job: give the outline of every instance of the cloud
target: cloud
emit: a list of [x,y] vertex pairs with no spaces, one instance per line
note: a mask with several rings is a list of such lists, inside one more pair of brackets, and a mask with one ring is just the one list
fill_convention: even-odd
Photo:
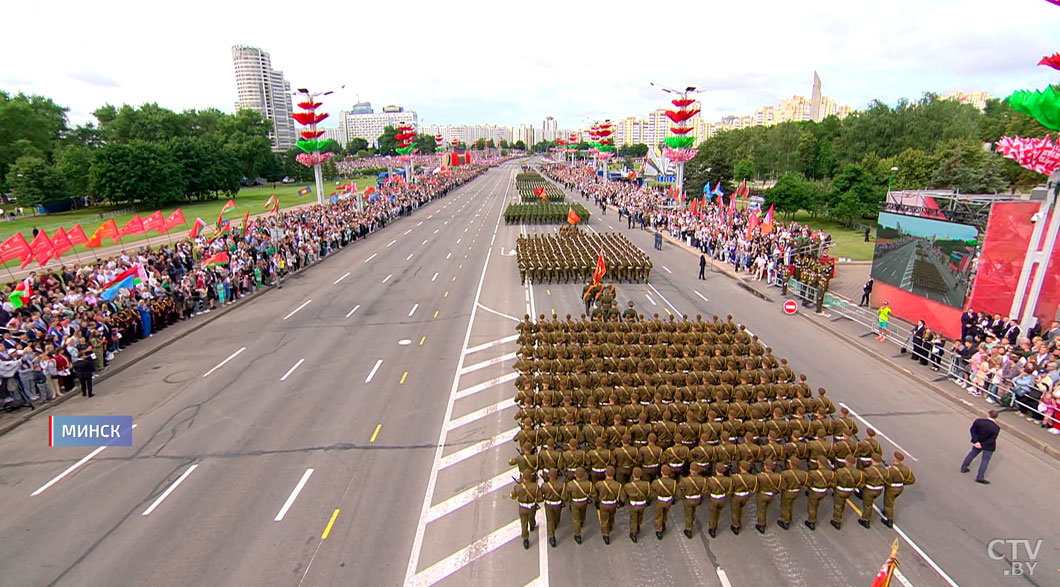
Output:
[[66,74],[70,79],[84,83],[95,87],[104,88],[117,88],[121,86],[118,82],[103,74],[86,70]]

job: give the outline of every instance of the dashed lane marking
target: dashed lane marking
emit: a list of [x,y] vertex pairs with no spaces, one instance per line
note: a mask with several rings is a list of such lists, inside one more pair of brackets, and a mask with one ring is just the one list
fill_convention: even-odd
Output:
[[709,300],[704,296],[700,292],[693,290],[695,294],[699,297],[705,302],[709,302]]
[[388,274],[382,281],[382,283],[386,283],[391,279],[392,275],[393,274]]
[[312,468],[308,468],[303,475],[287,499],[274,519],[274,522],[281,522],[315,470]]
[[458,372],[459,375],[464,375],[496,364],[505,362],[516,358],[516,353],[513,352],[467,366],[461,368]]
[[[97,448],[36,490],[30,495],[33,497],[39,495],[74,471],[76,470],[107,448],[105,445]],[[133,424],[132,428],[134,429],[139,425]]]
[[364,263],[366,263],[370,261],[376,257],[378,253],[373,253],[371,256],[366,259],[365,259]]
[[225,365],[226,364],[247,349],[245,346],[239,349],[232,354],[217,365],[210,369],[210,370],[203,374],[203,378],[208,376]]
[[645,294],[645,296],[652,305],[657,305],[657,304],[652,298],[649,294]]
[[393,240],[389,243],[387,245],[388,248],[396,243],[396,239],[394,240]]
[[302,309],[309,304],[313,300],[308,299],[284,317],[282,320],[286,320]]
[[418,308],[418,304],[414,304],[414,305],[411,309],[408,315],[410,317],[412,317]]
[[334,280],[333,284],[337,284],[341,282],[343,280],[350,275],[350,272],[347,272],[339,278],[335,281]]
[[376,439],[377,438],[381,428],[381,424],[377,424],[377,425],[370,439],[370,443],[375,443]]
[[187,478],[198,466],[198,464],[193,464],[175,481],[142,513],[143,517],[149,516],[177,487],[184,482]]
[[380,366],[383,361],[379,358],[368,375],[365,380],[365,383],[370,383]]
[[356,305],[351,311],[347,313],[345,317],[348,318],[360,308],[360,305]]
[[285,381],[305,360],[304,358],[300,358],[281,378],[280,381]]
[[321,536],[321,540],[325,540],[329,535],[332,528],[340,512],[340,509],[335,509],[324,531]]

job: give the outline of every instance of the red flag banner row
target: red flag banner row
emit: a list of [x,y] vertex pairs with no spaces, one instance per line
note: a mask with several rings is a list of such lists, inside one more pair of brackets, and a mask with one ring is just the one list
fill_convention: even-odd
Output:
[[27,242],[22,233],[17,233],[0,243],[0,263],[5,263],[14,259],[20,259],[23,270],[35,261],[42,266],[53,258],[58,259],[77,245],[83,245],[87,248],[97,248],[102,246],[102,239],[109,238],[116,244],[121,242],[121,238],[155,231],[161,236],[175,227],[186,223],[181,209],[177,209],[166,218],[160,210],[145,217],[135,216],[119,228],[114,219],[107,220],[93,231],[92,236],[88,237],[79,223],[68,229],[60,227],[50,236],[43,230],[38,231],[32,242]]

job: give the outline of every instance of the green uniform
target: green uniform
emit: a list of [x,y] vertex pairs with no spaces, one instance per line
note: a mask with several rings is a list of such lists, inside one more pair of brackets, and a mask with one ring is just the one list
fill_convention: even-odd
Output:
[[698,471],[680,480],[678,488],[684,507],[685,529],[686,535],[693,531],[696,510],[702,502],[705,493],[707,488],[707,479],[702,476]]
[[792,517],[792,511],[794,502],[798,496],[808,485],[808,474],[806,470],[789,468],[781,472],[781,509],[780,520],[786,524],[790,524]]
[[624,484],[622,488],[621,500],[625,502],[629,507],[630,513],[630,530],[631,538],[639,535],[640,528],[643,518],[644,512],[648,505],[651,495],[651,488],[649,482],[643,479],[637,480],[636,479]]
[[887,468],[887,478],[888,482],[884,496],[884,517],[888,520],[894,520],[894,504],[896,499],[904,490],[904,486],[915,484],[915,477],[912,471],[905,465],[900,463],[896,463]]
[[707,478],[710,502],[709,507],[709,528],[712,532],[716,530],[720,515],[733,489],[733,481],[729,477],[717,475]]
[[565,482],[563,490],[563,501],[570,505],[574,530],[574,536],[580,537],[583,523],[585,519],[587,508],[590,500],[594,497],[595,493],[593,484],[587,480],[581,479],[574,479],[576,480]]
[[730,499],[731,517],[732,527],[737,531],[741,528],[742,520],[742,514],[744,507],[753,494],[757,492],[758,488],[756,475],[749,472],[741,472],[732,476],[732,495]]
[[678,484],[676,480],[671,477],[661,477],[651,482],[651,497],[655,504],[655,529],[657,533],[664,532],[669,510],[672,506],[678,494]]
[[852,496],[854,492],[862,488],[864,484],[865,474],[854,466],[844,466],[836,471],[835,480],[835,488],[833,491],[834,509],[833,516],[833,521],[838,524],[842,524],[847,499]]
[[782,474],[774,471],[764,471],[757,474],[757,482],[758,490],[756,502],[757,518],[757,526],[764,527],[767,523],[767,518],[769,506],[781,490],[782,482]]
[[511,498],[517,502],[519,507],[519,514],[523,543],[529,539],[530,532],[537,528],[534,519],[540,495],[540,490],[537,484],[532,481],[526,480],[516,485],[511,492]]
[[613,526],[622,489],[622,485],[612,478],[596,482],[594,487],[598,503],[598,510],[600,517],[600,523],[603,537],[609,539],[611,530]]
[[559,481],[553,481],[549,479],[543,482],[540,489],[540,497],[543,504],[546,518],[547,537],[551,539],[555,538],[555,531],[560,521],[562,510],[564,506],[563,493],[564,483]]
[[820,501],[824,499],[828,494],[828,490],[835,486],[835,472],[825,468],[818,467],[818,468],[809,472],[808,479],[809,494],[808,497],[808,522],[812,524],[816,523]]

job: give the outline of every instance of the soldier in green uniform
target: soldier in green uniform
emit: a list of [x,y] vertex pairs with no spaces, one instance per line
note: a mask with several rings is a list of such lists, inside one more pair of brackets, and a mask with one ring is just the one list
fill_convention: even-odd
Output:
[[565,482],[563,490],[563,501],[570,505],[574,530],[574,539],[576,543],[582,544],[581,532],[589,502],[595,496],[594,485],[586,479],[585,469],[578,469],[576,479]]
[[894,510],[895,499],[904,491],[904,487],[916,483],[915,477],[910,468],[903,463],[905,457],[903,453],[895,451],[894,456],[894,462],[887,470],[887,485],[884,496],[884,511],[882,521],[888,528],[893,528]]
[[715,464],[715,474],[707,479],[708,483],[708,490],[710,494],[709,515],[709,524],[708,533],[711,538],[716,538],[716,531],[720,515],[728,498],[732,493],[733,484],[731,479],[725,475],[725,466],[721,464]]
[[858,442],[858,445],[855,453],[858,458],[858,468],[865,470],[872,464],[872,457],[877,454],[882,454],[880,443],[875,437],[877,433],[874,429],[870,428],[866,430],[866,438]]
[[756,505],[757,517],[755,528],[760,534],[764,534],[767,522],[768,509],[777,494],[781,491],[782,481],[782,475],[775,470],[777,462],[768,459],[763,461],[763,471],[757,475],[757,481],[758,489]]
[[835,487],[833,491],[834,509],[831,525],[838,530],[841,528],[847,500],[853,494],[864,486],[865,475],[861,470],[856,468],[856,457],[852,454],[847,454],[843,460],[844,466],[838,469],[835,476]]
[[[655,504],[655,531],[657,539],[662,539],[668,517],[668,513],[678,494],[678,483],[674,477],[673,472],[668,465],[662,465],[662,476],[651,483],[651,498]],[[649,445],[654,444],[654,439],[650,439]]]
[[511,490],[511,498],[517,502],[519,507],[519,515],[524,549],[529,549],[529,540],[530,532],[537,529],[534,518],[537,507],[537,503],[540,499],[540,490],[535,480],[535,475],[533,471],[527,470],[522,472],[520,482]]
[[637,543],[644,512],[650,500],[651,494],[651,488],[649,482],[643,479],[643,470],[639,467],[634,467],[632,474],[632,480],[623,485],[620,499],[630,507],[630,538],[632,542]]
[[647,444],[639,448],[641,466],[645,473],[646,479],[653,481],[659,476],[660,466],[662,462],[663,449],[657,445],[657,436],[654,432],[648,434],[647,439]]
[[809,489],[808,502],[808,518],[804,523],[811,530],[815,530],[815,526],[820,502],[827,496],[828,490],[835,486],[835,472],[831,470],[826,459],[822,457],[817,462],[817,468],[809,472],[807,484]]
[[538,468],[538,461],[537,456],[533,452],[533,445],[528,442],[524,442],[521,447],[522,454],[509,460],[509,465],[516,467],[520,471],[530,470],[535,472]]
[[613,457],[616,469],[616,480],[620,483],[624,484],[628,482],[633,470],[639,463],[639,454],[636,448],[632,444],[632,436],[627,432],[621,439],[622,445],[613,451]]
[[633,301],[628,301],[628,308],[623,312],[622,316],[624,321],[628,322],[637,321],[638,314],[635,309],[635,305]]
[[563,495],[564,482],[559,481],[558,471],[552,470],[549,474],[549,478],[540,486],[540,499],[544,506],[548,542],[551,547],[556,547],[555,531],[560,522],[562,510],[564,506]]
[[751,473],[751,462],[743,460],[738,463],[740,472],[732,476],[732,495],[730,499],[731,515],[731,530],[736,536],[740,532],[742,521],[742,513],[745,505],[752,495],[758,491],[757,478],[755,474]]
[[696,511],[703,499],[707,486],[707,479],[703,477],[700,468],[694,463],[691,468],[690,475],[680,480],[678,484],[678,490],[684,506],[685,528],[683,532],[686,538],[692,539]]
[[781,474],[781,513],[777,523],[783,530],[788,530],[790,526],[794,501],[798,496],[808,485],[808,473],[801,468],[801,460],[796,456],[789,456],[788,466]]
[[613,526],[622,489],[622,485],[615,480],[615,469],[612,465],[605,468],[605,478],[595,483],[594,488],[597,500],[597,506],[604,544],[610,545],[610,533]]
[[587,460],[591,469],[591,477],[594,483],[603,480],[605,477],[607,467],[613,465],[613,457],[611,452],[605,445],[603,437],[597,437],[595,443],[595,447],[587,452]]
[[873,503],[883,492],[887,485],[888,475],[887,468],[882,464],[882,454],[876,453],[872,456],[870,466],[864,469],[864,485],[862,489],[862,512],[858,524],[869,530],[873,514]]

